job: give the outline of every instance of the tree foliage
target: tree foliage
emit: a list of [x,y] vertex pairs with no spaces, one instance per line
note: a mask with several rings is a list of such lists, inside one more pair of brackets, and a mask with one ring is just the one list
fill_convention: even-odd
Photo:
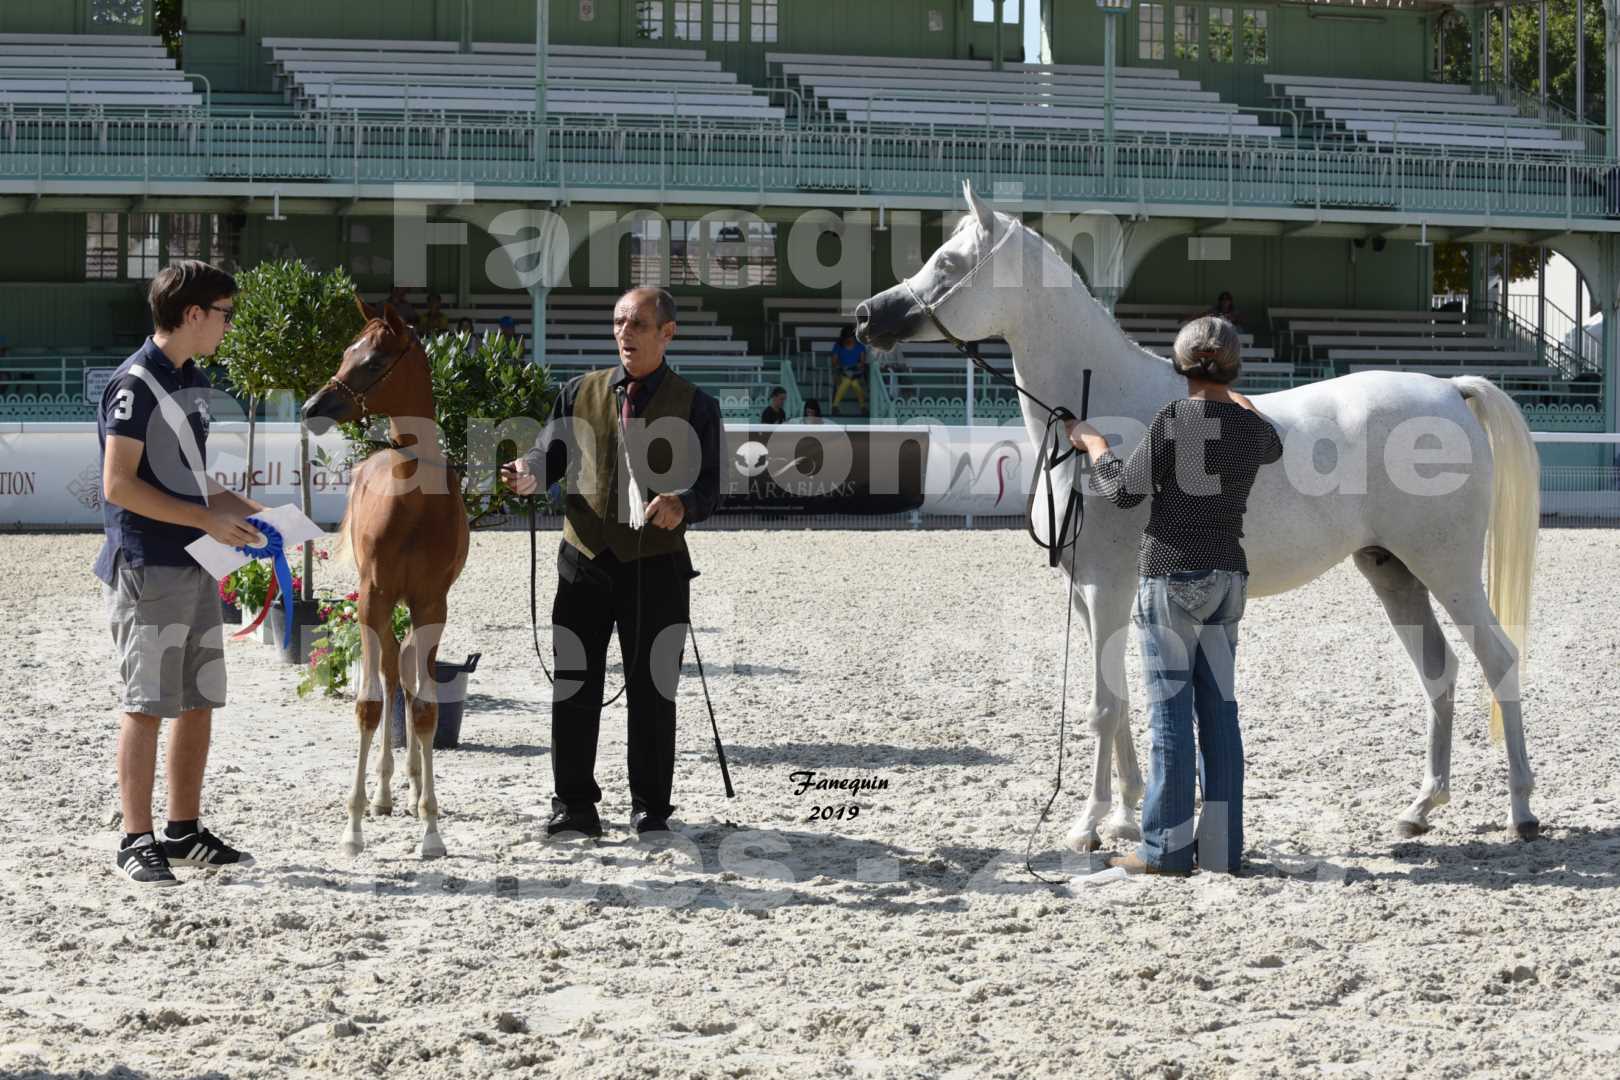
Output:
[[265,262],[237,276],[240,289],[233,323],[214,359],[240,394],[262,397],[272,390],[289,390],[300,402],[315,392],[335,373],[342,355],[364,324],[354,300],[355,284],[341,267],[323,273],[299,261]]
[[[1548,5],[1548,89],[1550,101],[1571,113],[1575,111],[1575,87],[1577,74],[1575,0],[1552,0]],[[1539,94],[1539,9],[1535,6],[1520,6],[1514,11],[1510,25],[1510,73],[1515,86],[1532,94]],[[1587,122],[1602,124],[1604,115],[1604,20],[1602,0],[1586,0],[1584,14],[1586,66],[1585,77]],[[1439,80],[1451,83],[1470,83],[1471,40],[1467,13],[1452,9],[1441,21],[1442,61]],[[1501,66],[1501,12],[1492,8],[1485,16],[1485,78],[1498,79]]]
[[154,0],[153,13],[153,33],[160,37],[171,57],[178,61],[181,57],[183,26],[183,0]]
[[[1433,293],[1438,294],[1467,294],[1470,289],[1470,245],[1455,243],[1438,243],[1433,250]],[[1537,272],[1539,249],[1526,246],[1510,246],[1510,281],[1521,281],[1535,277]],[[1488,265],[1499,272],[1500,245],[1489,245],[1487,255]]]

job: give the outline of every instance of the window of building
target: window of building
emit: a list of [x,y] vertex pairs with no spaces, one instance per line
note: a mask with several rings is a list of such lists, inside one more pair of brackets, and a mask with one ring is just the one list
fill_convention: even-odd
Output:
[[[738,287],[774,286],[778,279],[776,226],[771,223],[713,220],[706,222],[646,218],[636,222],[631,232],[631,285],[665,287],[685,286]],[[666,230],[669,259],[667,275],[663,264]]]
[[[980,23],[994,23],[995,19],[994,8],[994,0],[975,0],[974,7],[974,21]],[[1021,23],[1021,0],[1004,0],[1002,19],[1003,25],[1017,25]]]
[[662,250],[664,243],[664,223],[661,219],[650,217],[638,219],[633,225],[630,234],[630,286],[635,287],[663,287],[668,284],[663,268]]
[[778,0],[751,0],[750,15],[750,40],[755,43],[776,43],[778,39]]
[[125,29],[139,31],[145,30],[148,25],[148,0],[91,0],[89,14],[90,23],[94,29]]
[[191,259],[206,260],[207,251],[206,220],[210,215],[194,214],[176,214],[167,216],[167,238],[164,265]]
[[1174,55],[1177,60],[1197,61],[1200,56],[1198,9],[1193,7],[1179,5],[1175,8],[1174,29]]
[[1244,9],[1243,16],[1244,57],[1247,64],[1266,64],[1268,60],[1268,15],[1267,11]]
[[208,261],[217,267],[235,273],[241,265],[242,230],[246,215],[212,215]]
[[161,244],[159,216],[154,214],[134,214],[127,217],[127,239],[124,277],[135,280],[147,280],[155,276],[161,266]]
[[1208,7],[1209,49],[1210,60],[1216,62],[1232,62],[1234,54],[1233,43],[1234,13],[1232,8]]
[[673,11],[673,35],[674,39],[696,42],[703,42],[703,0],[674,0]]
[[1165,56],[1165,5],[1157,3],[1144,3],[1138,7],[1138,58],[1145,60],[1163,60]]
[[636,38],[643,40],[662,40],[664,31],[663,0],[637,0],[636,10],[637,18]]
[[712,0],[712,40],[718,42],[736,42],[741,40],[741,12],[742,0]]
[[88,280],[119,280],[120,228],[120,215],[113,213],[92,212],[87,214],[85,275]]

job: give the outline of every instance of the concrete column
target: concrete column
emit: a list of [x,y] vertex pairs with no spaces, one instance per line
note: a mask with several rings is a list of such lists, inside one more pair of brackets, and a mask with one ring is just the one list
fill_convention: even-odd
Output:
[[1604,254],[1602,279],[1596,285],[1603,315],[1602,332],[1603,356],[1603,401],[1604,431],[1612,432],[1620,428],[1620,407],[1617,403],[1617,392],[1620,388],[1620,327],[1616,326],[1620,318],[1620,261],[1620,246],[1612,235],[1605,235],[1602,240],[1602,249]]
[[1501,61],[1501,73],[1504,86],[1511,86],[1511,60],[1510,39],[1511,17],[1511,0],[1503,0],[1502,8],[1501,41],[1502,48]]
[[535,285],[530,287],[532,316],[531,327],[531,347],[532,359],[535,364],[542,365],[547,364],[546,337],[546,317],[549,288],[541,285]]
[[1620,128],[1620,0],[1605,0],[1605,156],[1611,160],[1620,155],[1620,145],[1617,141],[1617,132]]
[[1576,20],[1576,68],[1575,111],[1577,120],[1586,123],[1586,105],[1585,94],[1586,66],[1584,20],[1584,12],[1585,0],[1575,0]]

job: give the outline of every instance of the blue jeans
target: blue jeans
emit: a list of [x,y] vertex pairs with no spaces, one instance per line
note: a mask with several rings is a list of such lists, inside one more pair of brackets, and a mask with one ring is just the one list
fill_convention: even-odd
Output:
[[[1137,628],[1147,686],[1151,741],[1139,856],[1151,866],[1172,871],[1191,871],[1196,853],[1201,867],[1214,871],[1237,872],[1243,849],[1242,818],[1243,754],[1233,682],[1238,625],[1245,608],[1247,574],[1222,570],[1205,570],[1141,578],[1132,620]],[[1195,767],[1202,776],[1204,804],[1202,817],[1194,824]],[[1194,722],[1196,718],[1198,759],[1195,766]]]

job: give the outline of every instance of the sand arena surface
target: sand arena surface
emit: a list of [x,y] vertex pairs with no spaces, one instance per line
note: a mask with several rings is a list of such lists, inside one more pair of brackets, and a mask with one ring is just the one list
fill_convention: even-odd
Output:
[[[1250,602],[1239,652],[1238,685],[1248,762],[1248,877],[1129,881],[1071,895],[1036,883],[1022,869],[1022,847],[1051,787],[1063,606],[1059,580],[1020,532],[706,533],[693,536],[695,617],[739,796],[725,801],[689,651],[674,797],[687,839],[658,853],[628,844],[622,702],[605,715],[598,767],[609,834],[599,847],[548,846],[530,839],[550,790],[549,693],[529,651],[525,536],[480,534],[452,599],[445,657],[482,652],[460,750],[435,756],[447,860],[420,863],[400,765],[392,818],[366,822],[367,851],[355,860],[337,854],[356,742],[350,702],[295,697],[296,674],[257,642],[229,648],[231,706],[217,717],[204,821],[259,858],[245,871],[181,871],[182,888],[137,895],[113,873],[113,653],[89,566],[100,536],[0,536],[0,623],[14,700],[0,750],[0,1075],[876,1077],[1613,1076],[1620,1034],[1620,637],[1615,611],[1620,551],[1614,531],[1542,533],[1524,711],[1544,838],[1528,845],[1506,839],[1506,755],[1488,742],[1480,670],[1463,654],[1450,802],[1427,837],[1399,841],[1392,827],[1422,778],[1426,713],[1414,675],[1369,587],[1347,562],[1304,591]],[[1057,851],[1088,786],[1094,737],[1072,723],[1065,793],[1038,843],[1043,868],[1080,872],[1085,860]],[[795,794],[797,771],[888,781],[883,790]],[[1138,754],[1148,752],[1135,646],[1129,663]],[[813,806],[855,803],[856,819],[810,821]],[[553,585],[555,534],[544,546],[543,604]],[[346,592],[353,570],[339,567],[320,582]],[[1083,674],[1071,698],[1071,718],[1087,701]]]

